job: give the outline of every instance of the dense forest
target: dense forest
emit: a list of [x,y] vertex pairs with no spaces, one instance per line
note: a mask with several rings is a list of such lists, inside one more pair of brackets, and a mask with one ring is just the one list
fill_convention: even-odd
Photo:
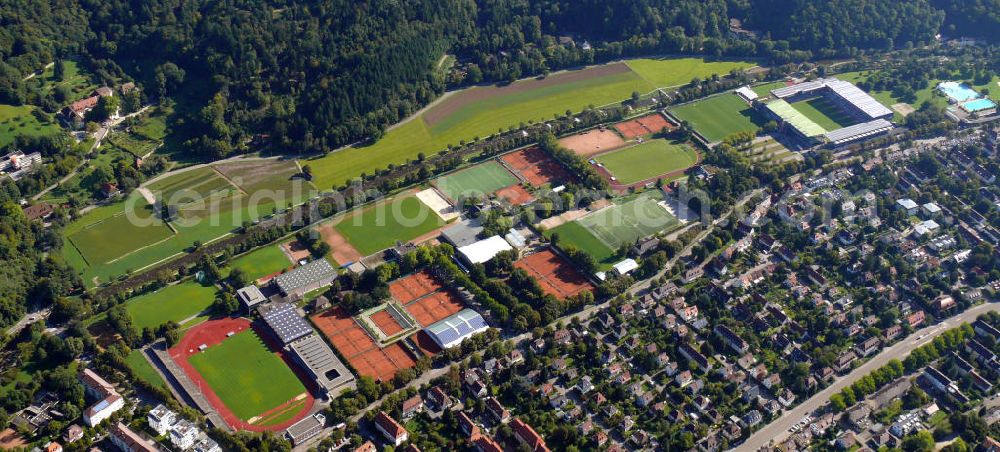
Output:
[[[328,0],[323,2],[230,0],[226,1],[152,0],[138,3],[122,0],[15,0],[0,6],[0,103],[53,105],[25,88],[22,78],[56,58],[80,58],[103,81],[135,79],[153,101],[168,97],[184,104],[174,128],[181,143],[205,160],[241,152],[255,134],[268,135],[274,148],[291,152],[318,152],[381,135],[383,130],[442,93],[447,87],[490,81],[507,81],[558,69],[634,55],[672,53],[754,57],[779,64],[816,57],[851,56],[868,49],[882,50],[929,43],[945,21],[945,11],[957,8],[945,0],[866,1],[748,0],[447,0],[413,2]],[[436,66],[445,53],[455,54],[460,70],[447,73]],[[757,38],[732,32],[729,19],[739,19]],[[971,25],[953,18],[964,27],[990,25],[983,20]]]

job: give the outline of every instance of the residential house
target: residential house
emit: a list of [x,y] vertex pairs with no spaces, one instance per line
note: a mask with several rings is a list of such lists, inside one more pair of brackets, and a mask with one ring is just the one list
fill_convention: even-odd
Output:
[[548,452],[549,448],[547,447],[543,438],[529,425],[525,423],[518,418],[514,418],[511,424],[514,435],[520,444],[535,452]]
[[395,446],[400,445],[408,440],[408,431],[394,419],[381,410],[375,417],[374,422],[376,428],[383,436],[386,440]]

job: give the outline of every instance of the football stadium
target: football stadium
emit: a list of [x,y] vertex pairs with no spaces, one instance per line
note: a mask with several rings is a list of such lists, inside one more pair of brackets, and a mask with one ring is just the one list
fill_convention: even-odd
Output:
[[824,78],[800,83],[771,90],[769,100],[756,103],[758,109],[769,118],[775,120],[783,132],[799,140],[805,148],[825,143],[837,147],[868,139],[889,132],[894,127],[890,120],[894,112],[851,83],[834,78]]

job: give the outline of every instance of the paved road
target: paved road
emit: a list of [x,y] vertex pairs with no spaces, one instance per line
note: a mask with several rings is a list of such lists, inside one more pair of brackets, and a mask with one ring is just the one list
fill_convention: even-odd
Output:
[[990,311],[1000,311],[1000,303],[988,303],[976,306],[944,321],[915,332],[905,339],[886,349],[845,376],[838,378],[829,386],[794,408],[785,412],[782,416],[755,433],[745,442],[735,449],[739,451],[755,451],[769,444],[779,444],[789,436],[789,429],[807,415],[812,413],[826,404],[831,396],[893,359],[903,360],[915,348],[926,344],[942,333],[963,323],[971,323],[980,315]]
[[22,316],[17,322],[7,329],[6,334],[10,336],[16,335],[24,328],[37,321],[47,319],[51,313],[52,309],[50,306],[42,309],[29,312]]

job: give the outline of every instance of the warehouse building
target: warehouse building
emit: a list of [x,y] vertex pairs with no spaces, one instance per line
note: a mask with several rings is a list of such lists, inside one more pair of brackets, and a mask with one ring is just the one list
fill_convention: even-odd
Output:
[[464,309],[455,314],[431,325],[424,330],[437,345],[444,349],[450,348],[458,345],[466,339],[474,335],[487,330],[489,326],[480,314],[471,309]]

